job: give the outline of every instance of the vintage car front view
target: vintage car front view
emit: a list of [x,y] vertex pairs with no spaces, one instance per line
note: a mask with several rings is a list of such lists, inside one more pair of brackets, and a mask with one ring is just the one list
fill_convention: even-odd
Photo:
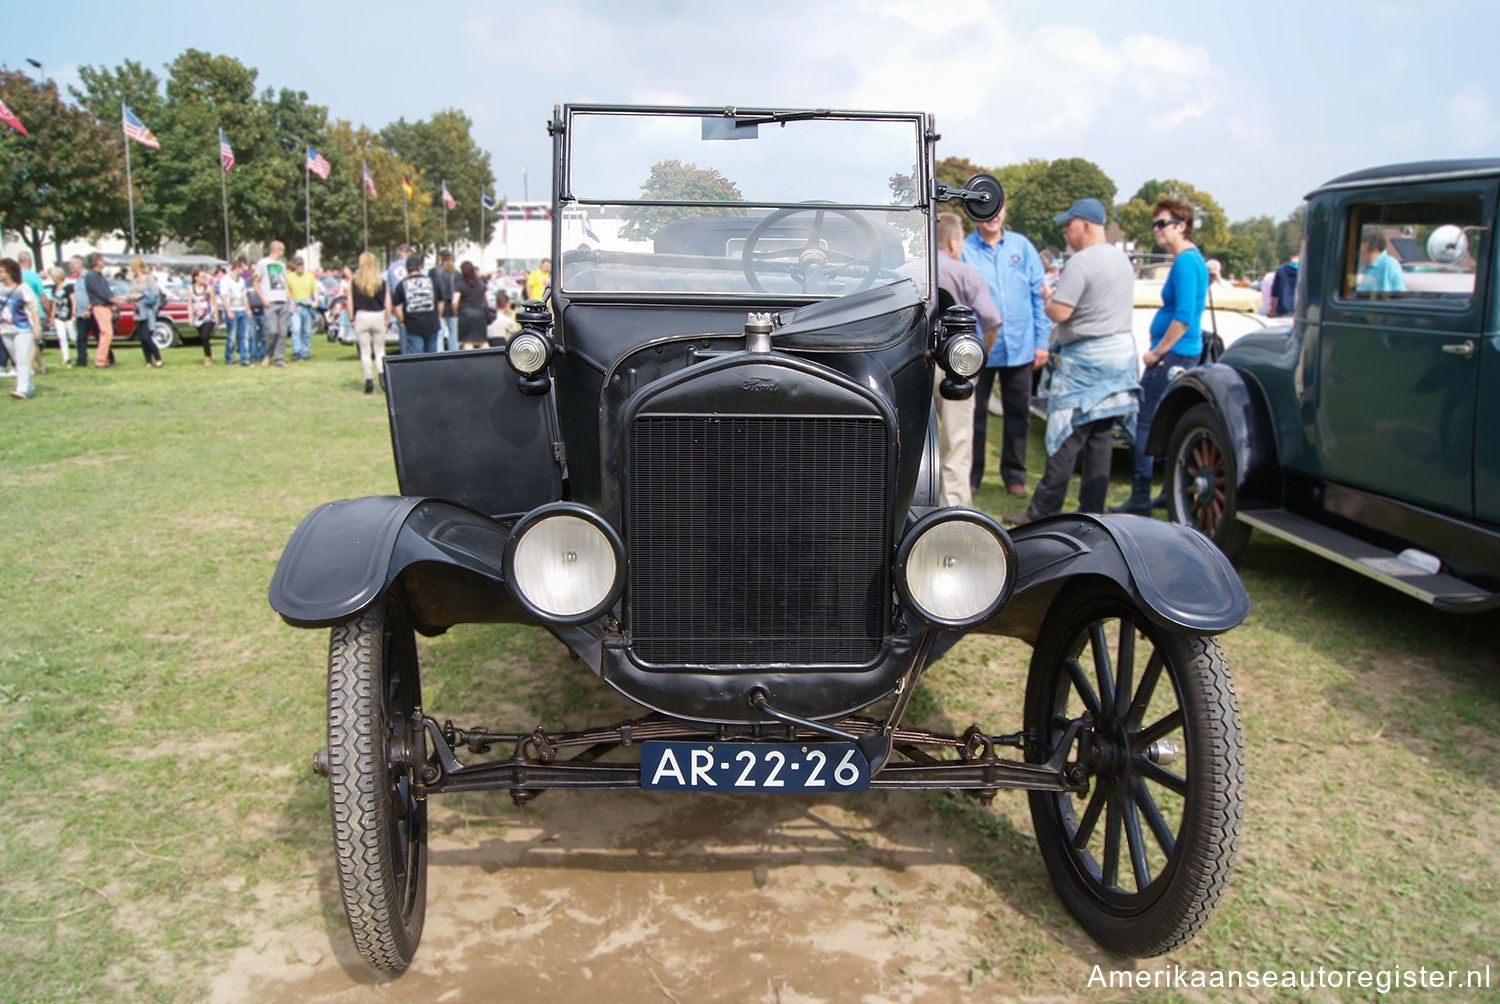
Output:
[[[410,963],[422,929],[427,879],[427,798],[446,792],[502,788],[523,803],[552,788],[824,794],[883,788],[963,790],[986,802],[1001,788],[1027,789],[1041,853],[1066,907],[1103,947],[1124,955],[1154,955],[1185,942],[1205,925],[1227,882],[1241,827],[1243,750],[1235,697],[1217,635],[1243,620],[1249,602],[1229,562],[1197,531],[1140,517],[1061,516],[1010,532],[976,509],[938,507],[934,388],[962,398],[983,358],[970,311],[945,305],[935,281],[934,214],[948,199],[982,220],[999,212],[1004,192],[986,175],[953,190],[933,177],[934,124],[927,114],[571,105],[554,110],[554,284],[549,302],[528,302],[506,348],[390,359],[387,400],[400,495],[327,502],[293,532],[270,585],[270,603],[290,625],[330,629],[327,745],[314,764],[329,777],[337,863],[353,940],[371,966],[396,971]],[[495,621],[532,624],[551,633],[606,684],[640,706],[640,715],[607,728],[515,734],[456,727],[422,706],[416,636]],[[967,632],[1013,635],[1034,645],[1021,721],[948,735],[903,720],[923,673]]]

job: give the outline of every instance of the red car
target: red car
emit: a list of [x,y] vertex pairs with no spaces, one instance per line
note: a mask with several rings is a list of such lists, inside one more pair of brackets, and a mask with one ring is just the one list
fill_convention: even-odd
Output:
[[[168,289],[163,305],[159,311],[152,334],[153,339],[160,348],[168,348],[181,344],[184,338],[198,338],[197,331],[190,323],[190,306],[186,299],[174,298],[173,291]],[[119,279],[109,279],[111,290],[121,302],[115,322],[116,337],[134,337],[135,319],[134,304],[128,299],[129,283]]]

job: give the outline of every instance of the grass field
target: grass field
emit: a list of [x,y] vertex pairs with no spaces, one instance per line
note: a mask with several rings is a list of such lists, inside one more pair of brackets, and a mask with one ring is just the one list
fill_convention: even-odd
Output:
[[[114,372],[52,368],[31,401],[0,400],[0,504],[7,530],[0,578],[0,784],[10,820],[0,833],[0,999],[13,1000],[198,999],[252,931],[315,920],[332,936],[344,923],[336,904],[286,895],[321,873],[330,852],[325,785],[307,769],[309,753],[322,743],[326,633],[288,629],[265,603],[267,585],[285,539],[306,512],[327,499],[396,492],[382,396],[367,396],[351,349],[317,343],[315,360],[279,370],[204,367],[196,346],[167,351],[164,370],[146,370],[127,345]],[[1467,970],[1500,963],[1500,816],[1495,807],[1500,774],[1500,679],[1493,617],[1447,617],[1259,534],[1240,566],[1254,605],[1249,621],[1223,639],[1240,698],[1248,751],[1248,800],[1240,859],[1226,899],[1206,933],[1169,958],[1184,967],[1281,969],[1391,967]],[[986,930],[973,981],[1001,971],[1039,997],[1067,997],[1081,988],[1077,930],[1049,892],[1020,795],[1002,794],[991,813],[961,799],[930,798],[942,828],[962,835],[970,866],[994,896],[1025,904],[1029,923]],[[426,704],[434,708],[514,707],[519,720],[490,726],[565,725],[565,712],[601,699],[600,688],[543,633],[526,628],[466,626],[422,644]],[[1028,648],[1013,641],[967,638],[931,674],[917,711],[999,731],[1017,724]],[[507,689],[506,669],[542,659],[562,667],[541,683]],[[1019,513],[1025,504],[1001,497],[992,478],[977,502],[994,513]],[[1127,493],[1122,470],[1111,500]],[[1445,993],[1472,1000],[1495,992]],[[1042,468],[1034,442],[1033,483]]]

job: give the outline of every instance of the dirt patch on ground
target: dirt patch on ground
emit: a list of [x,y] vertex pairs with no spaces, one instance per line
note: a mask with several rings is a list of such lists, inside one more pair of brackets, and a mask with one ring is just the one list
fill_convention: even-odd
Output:
[[[971,980],[983,985],[984,1000],[1018,989],[974,973],[982,958],[981,938],[1009,918],[1030,924],[959,860],[959,850],[939,834],[919,795],[862,796],[857,808],[839,800],[765,799],[610,792],[591,796],[551,793],[526,813],[505,812],[493,823],[472,821],[435,803],[426,928],[416,962],[399,980],[382,977],[362,965],[342,924],[259,931],[212,987],[214,1000],[484,999],[503,987],[617,1001],[947,1001],[971,992]],[[330,861],[298,893],[337,902]]]

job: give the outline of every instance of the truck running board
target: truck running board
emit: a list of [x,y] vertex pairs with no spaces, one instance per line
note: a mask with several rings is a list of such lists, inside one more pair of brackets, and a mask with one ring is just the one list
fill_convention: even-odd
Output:
[[1440,571],[1431,572],[1437,560],[1411,552],[1395,553],[1283,509],[1239,511],[1237,518],[1247,524],[1306,549],[1445,611],[1476,613],[1500,606],[1500,595]]

